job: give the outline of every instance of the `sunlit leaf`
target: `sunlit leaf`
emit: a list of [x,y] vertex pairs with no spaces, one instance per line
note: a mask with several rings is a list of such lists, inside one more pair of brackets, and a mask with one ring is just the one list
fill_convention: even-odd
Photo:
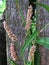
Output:
[[38,39],[37,42],[39,44],[48,49],[49,49],[49,37],[42,37]]
[[4,14],[3,13],[6,8],[6,0],[0,0],[0,14]]

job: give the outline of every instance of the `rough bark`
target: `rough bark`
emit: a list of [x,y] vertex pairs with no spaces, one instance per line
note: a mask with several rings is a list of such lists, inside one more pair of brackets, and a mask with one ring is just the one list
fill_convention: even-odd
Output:
[[[39,6],[38,11],[40,14],[38,16],[38,30],[39,30],[43,27],[48,23],[49,23],[49,14],[44,8],[40,7]],[[41,59],[41,64],[39,65],[49,65],[49,50],[48,50],[42,46],[40,45],[39,44],[39,48]],[[44,30],[40,35],[40,36],[45,37],[49,37],[49,27],[46,27],[48,28]],[[49,0],[37,0],[40,1],[42,3],[49,5]],[[45,42],[46,42],[46,41],[45,40]]]
[[[7,22],[9,26],[12,30],[15,35],[17,35],[18,39],[19,40],[13,43],[15,44],[17,51],[15,52],[17,52],[19,57],[20,53],[20,49],[22,46],[24,42],[25,38],[25,31],[24,27],[22,23],[22,20],[17,8],[15,0],[7,0],[7,4],[6,7],[7,5],[6,12],[6,22]],[[23,14],[26,20],[26,16],[28,5],[28,0],[19,0],[19,4]],[[10,43],[12,42],[9,38],[7,34],[6,35],[6,40],[7,46],[6,44],[7,48],[7,57],[10,57],[9,48]],[[19,58],[19,65],[23,65],[23,61],[22,58]],[[25,59],[27,57],[27,53],[29,52],[25,52]],[[8,61],[7,65],[10,65]],[[19,43],[19,48],[18,46]]]

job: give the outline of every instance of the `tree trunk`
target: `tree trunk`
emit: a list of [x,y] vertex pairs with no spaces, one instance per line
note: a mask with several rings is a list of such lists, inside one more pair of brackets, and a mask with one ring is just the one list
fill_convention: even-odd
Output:
[[[6,10],[7,8],[6,13],[6,21],[13,32],[17,37],[18,39],[18,41],[14,42],[12,42],[9,38],[7,34],[6,35],[6,40],[7,46],[6,44],[7,50],[7,57],[10,57],[10,53],[9,49],[10,43],[14,43],[16,47],[17,51],[15,51],[19,54],[17,55],[20,56],[20,49],[22,46],[24,42],[25,38],[25,29],[23,25],[22,20],[17,8],[15,0],[7,0],[7,5],[5,6],[7,6]],[[19,4],[23,14],[26,20],[26,16],[28,5],[28,0],[19,0]],[[21,58],[19,58],[19,65],[25,65],[23,63],[23,59]],[[25,52],[25,59],[27,57],[27,53],[29,52]],[[9,61],[7,64],[8,65],[10,65]],[[19,48],[18,46],[19,44]]]
[[[49,14],[43,7],[39,7],[38,10],[39,13],[38,18],[38,27],[37,27],[39,31],[42,27],[44,27],[48,22],[49,24]],[[49,50],[48,50],[42,46],[40,45],[39,44],[39,48],[41,59],[41,64],[39,65],[49,65]],[[42,37],[49,37],[49,27],[48,27],[39,35]],[[49,0],[37,0],[40,1],[42,3],[49,5]],[[46,42],[46,41],[45,40],[45,42]]]

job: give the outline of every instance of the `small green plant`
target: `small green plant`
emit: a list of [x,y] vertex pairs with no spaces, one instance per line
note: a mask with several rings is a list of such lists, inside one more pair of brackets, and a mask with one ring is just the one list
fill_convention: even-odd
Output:
[[[26,36],[28,36],[28,38],[25,40],[25,42],[22,48],[21,48],[20,53],[21,55],[20,56],[23,56],[23,55],[27,47],[31,44],[30,49],[32,47],[32,49],[31,52],[29,51],[29,55],[31,55],[32,54],[32,57],[29,57],[29,59],[33,58],[32,60],[29,60],[29,61],[25,62],[25,60],[24,60],[24,65],[35,65],[34,63],[34,54],[36,54],[36,59],[39,59],[36,61],[37,62],[36,65],[40,65],[40,55],[38,50],[38,45],[37,44],[43,45],[42,46],[44,46],[45,48],[49,49],[49,38],[46,37],[44,38],[44,37],[40,37],[39,39],[38,37],[40,32],[41,33],[45,29],[47,28],[47,26],[49,26],[49,23],[45,25],[45,27],[42,28],[39,32],[36,28],[36,25],[37,25],[35,21],[35,18],[37,18],[35,16],[32,18],[32,20],[31,20],[31,17],[29,17],[27,18],[27,23],[25,23],[26,25],[25,25],[26,27],[25,28],[27,32],[27,35]],[[16,5],[17,5],[20,15],[22,17],[22,20],[24,24],[24,22],[26,22],[26,21],[18,4],[18,0],[16,0]],[[34,2],[34,4],[44,7],[49,12],[49,6],[45,4],[41,3],[40,2],[38,3],[38,2]],[[8,60],[10,61],[11,65],[16,65],[16,63],[12,59],[9,58]],[[35,49],[34,45],[36,46],[36,52],[34,51]],[[32,12],[32,9],[29,10]],[[30,13],[32,17],[32,13]],[[29,26],[29,30],[28,30],[28,26]],[[32,21],[30,22],[30,20]],[[30,8],[31,6],[29,7]],[[28,22],[29,21],[29,23]],[[32,23],[30,24],[30,23]],[[32,30],[30,31],[30,30]],[[47,41],[45,42],[45,41]],[[28,20],[29,19],[29,20]],[[31,32],[31,33],[30,33]],[[34,52],[35,52],[35,53]],[[18,64],[17,65],[18,65]]]

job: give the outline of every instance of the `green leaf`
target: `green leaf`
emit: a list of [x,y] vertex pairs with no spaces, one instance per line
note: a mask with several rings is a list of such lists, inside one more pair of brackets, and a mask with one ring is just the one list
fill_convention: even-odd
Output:
[[42,37],[37,40],[36,41],[37,43],[48,49],[49,49],[49,38],[47,37]]
[[9,62],[13,65],[18,65],[10,58],[8,58]]
[[45,4],[39,2],[35,2],[33,3],[43,7],[49,12],[49,6]]
[[31,65],[32,64],[33,65],[32,62],[28,61],[26,65]]
[[30,35],[30,36],[25,42],[22,48],[21,49],[20,53],[21,53],[22,56],[25,50],[32,41],[33,40],[38,36],[38,32],[37,30],[34,34]]

